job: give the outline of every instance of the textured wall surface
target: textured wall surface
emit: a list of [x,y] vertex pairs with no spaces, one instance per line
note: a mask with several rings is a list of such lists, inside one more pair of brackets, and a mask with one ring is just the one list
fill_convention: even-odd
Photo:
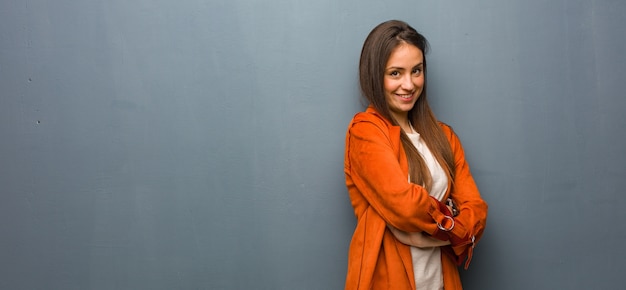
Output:
[[626,213],[625,118],[626,64],[626,1],[393,1],[242,1],[146,1],[6,0],[0,2],[0,289],[342,289],[344,281],[347,251],[355,221],[344,184],[342,163],[345,129],[353,114],[362,109],[357,84],[357,64],[362,42],[374,25],[391,18],[406,20],[429,38],[432,50],[428,55],[431,104],[439,118],[453,126],[463,141],[475,178],[490,209],[487,231],[469,270],[462,273],[466,289],[614,289],[623,286],[623,266],[626,261]]

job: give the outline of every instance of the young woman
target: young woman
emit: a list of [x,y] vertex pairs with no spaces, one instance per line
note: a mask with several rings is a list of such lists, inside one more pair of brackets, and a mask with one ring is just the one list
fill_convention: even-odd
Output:
[[394,20],[382,23],[373,29],[365,41],[360,58],[359,73],[361,90],[369,105],[366,111],[356,114],[349,125],[346,140],[344,168],[347,186],[357,220],[357,225],[350,245],[346,289],[462,289],[457,267],[463,263],[468,266],[476,243],[482,235],[486,223],[487,205],[482,199],[469,170],[460,141],[451,128],[436,119],[427,102],[426,81],[427,68],[425,54],[427,47],[426,39],[406,23]]

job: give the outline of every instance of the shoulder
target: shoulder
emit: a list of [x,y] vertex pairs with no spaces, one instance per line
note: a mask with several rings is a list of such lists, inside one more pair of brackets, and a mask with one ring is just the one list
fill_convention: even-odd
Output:
[[380,114],[371,108],[366,111],[357,113],[353,118],[348,127],[347,136],[348,140],[351,139],[370,142],[390,144],[394,148],[399,146],[401,130],[399,126],[395,126]]
[[349,125],[349,130],[354,127],[375,127],[382,130],[389,130],[389,128],[393,126],[389,121],[376,111],[370,107],[366,111],[362,112],[356,113]]
[[449,140],[452,135],[455,135],[453,128],[449,125],[441,121],[438,121],[438,124],[442,130],[445,136],[446,136]]
[[369,112],[365,111],[367,112],[360,112],[356,114],[353,118],[351,123],[353,124],[363,122],[368,122],[373,123],[380,126],[386,126],[387,121],[381,116],[378,114],[374,112]]
[[377,139],[379,138],[388,139],[389,131],[389,127],[387,126],[385,121],[374,114],[369,112],[360,112],[355,115],[350,123],[348,127],[347,133],[347,137],[350,137],[358,139],[370,139],[374,138]]
[[452,127],[444,122],[438,121],[438,123],[444,134],[444,135],[448,140],[453,147],[458,144],[460,143],[460,141],[457,135]]

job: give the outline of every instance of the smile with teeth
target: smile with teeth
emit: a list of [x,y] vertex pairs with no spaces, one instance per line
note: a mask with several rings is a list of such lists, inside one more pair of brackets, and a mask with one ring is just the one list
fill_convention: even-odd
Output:
[[403,99],[410,99],[413,95],[413,93],[409,93],[411,94],[395,94],[399,97]]

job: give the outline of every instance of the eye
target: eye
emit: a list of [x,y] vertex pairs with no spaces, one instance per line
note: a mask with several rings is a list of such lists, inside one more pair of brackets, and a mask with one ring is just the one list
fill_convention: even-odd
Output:
[[421,74],[422,70],[421,68],[415,68],[412,70],[412,74],[417,75]]
[[391,71],[389,74],[390,76],[395,77],[399,76],[401,74],[397,71]]

